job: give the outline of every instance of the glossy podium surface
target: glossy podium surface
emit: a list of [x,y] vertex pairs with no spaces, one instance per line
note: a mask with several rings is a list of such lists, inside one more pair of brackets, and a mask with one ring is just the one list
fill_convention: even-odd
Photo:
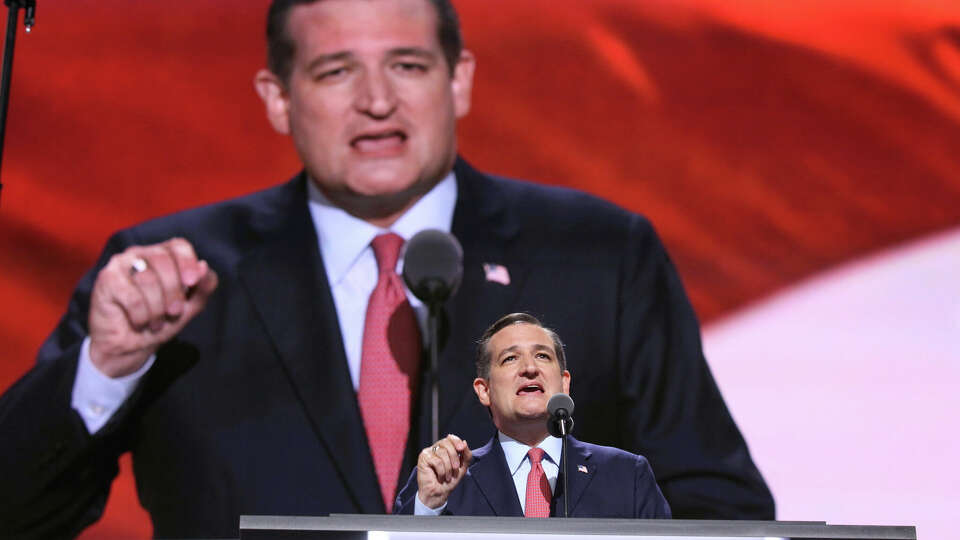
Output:
[[821,522],[747,521],[594,519],[576,518],[530,519],[511,517],[429,517],[374,515],[332,515],[325,517],[293,516],[240,516],[240,540],[283,539],[326,539],[427,540],[444,539],[477,540],[491,538],[498,540],[566,538],[587,536],[614,539],[642,538],[651,539],[750,539],[761,538],[863,540],[916,540],[915,526],[831,525]]

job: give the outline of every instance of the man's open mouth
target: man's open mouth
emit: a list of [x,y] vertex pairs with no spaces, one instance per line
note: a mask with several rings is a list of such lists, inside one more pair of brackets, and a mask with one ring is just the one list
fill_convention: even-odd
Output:
[[352,147],[362,152],[375,152],[383,150],[387,150],[399,147],[407,140],[407,134],[400,130],[390,130],[382,132],[363,134],[353,138],[350,143]]
[[522,387],[518,389],[517,394],[518,395],[530,394],[535,393],[544,393],[544,390],[542,386],[538,384],[531,384]]

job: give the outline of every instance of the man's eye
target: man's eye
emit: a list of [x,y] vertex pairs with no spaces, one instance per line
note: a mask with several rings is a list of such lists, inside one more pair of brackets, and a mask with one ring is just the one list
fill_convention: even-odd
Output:
[[419,63],[409,62],[400,62],[395,65],[395,69],[402,72],[409,73],[422,73],[427,71],[427,66],[423,64]]
[[321,72],[316,75],[315,79],[319,81],[324,80],[331,80],[336,79],[343,76],[347,73],[347,67],[338,67],[340,68],[329,69]]
[[539,358],[545,359],[549,360],[551,357],[546,353],[538,353],[537,356]]
[[508,361],[512,361],[516,359],[516,356],[514,355],[509,355],[511,356],[504,357],[501,362],[502,363],[507,363]]

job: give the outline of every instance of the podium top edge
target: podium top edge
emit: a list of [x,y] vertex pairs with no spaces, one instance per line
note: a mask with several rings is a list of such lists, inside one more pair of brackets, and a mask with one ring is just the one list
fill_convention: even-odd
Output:
[[775,537],[850,540],[916,540],[916,526],[846,525],[831,525],[824,522],[808,521],[749,521],[681,520],[579,518],[529,519],[518,517],[473,516],[442,516],[438,517],[375,515],[334,514],[329,516],[263,516],[245,515],[240,517],[240,531],[380,531],[397,532],[517,534],[594,535],[751,537],[762,538]]

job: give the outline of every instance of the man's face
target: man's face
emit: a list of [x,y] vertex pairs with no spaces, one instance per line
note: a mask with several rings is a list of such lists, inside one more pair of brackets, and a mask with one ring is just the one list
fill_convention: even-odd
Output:
[[491,358],[489,379],[476,378],[474,382],[474,388],[481,403],[490,408],[494,423],[501,431],[510,435],[513,427],[541,421],[546,432],[547,402],[552,395],[559,392],[569,393],[570,373],[560,368],[553,342],[548,333],[542,328],[531,324],[520,323],[509,325],[493,335],[488,345]]
[[364,219],[405,209],[452,168],[456,153],[455,120],[469,112],[474,60],[466,50],[451,75],[437,36],[438,16],[428,0],[322,0],[312,4],[295,6],[289,12],[286,29],[296,48],[289,81],[280,81],[266,70],[257,74],[257,88],[266,103],[269,120],[278,132],[290,134],[308,172],[332,201]]

